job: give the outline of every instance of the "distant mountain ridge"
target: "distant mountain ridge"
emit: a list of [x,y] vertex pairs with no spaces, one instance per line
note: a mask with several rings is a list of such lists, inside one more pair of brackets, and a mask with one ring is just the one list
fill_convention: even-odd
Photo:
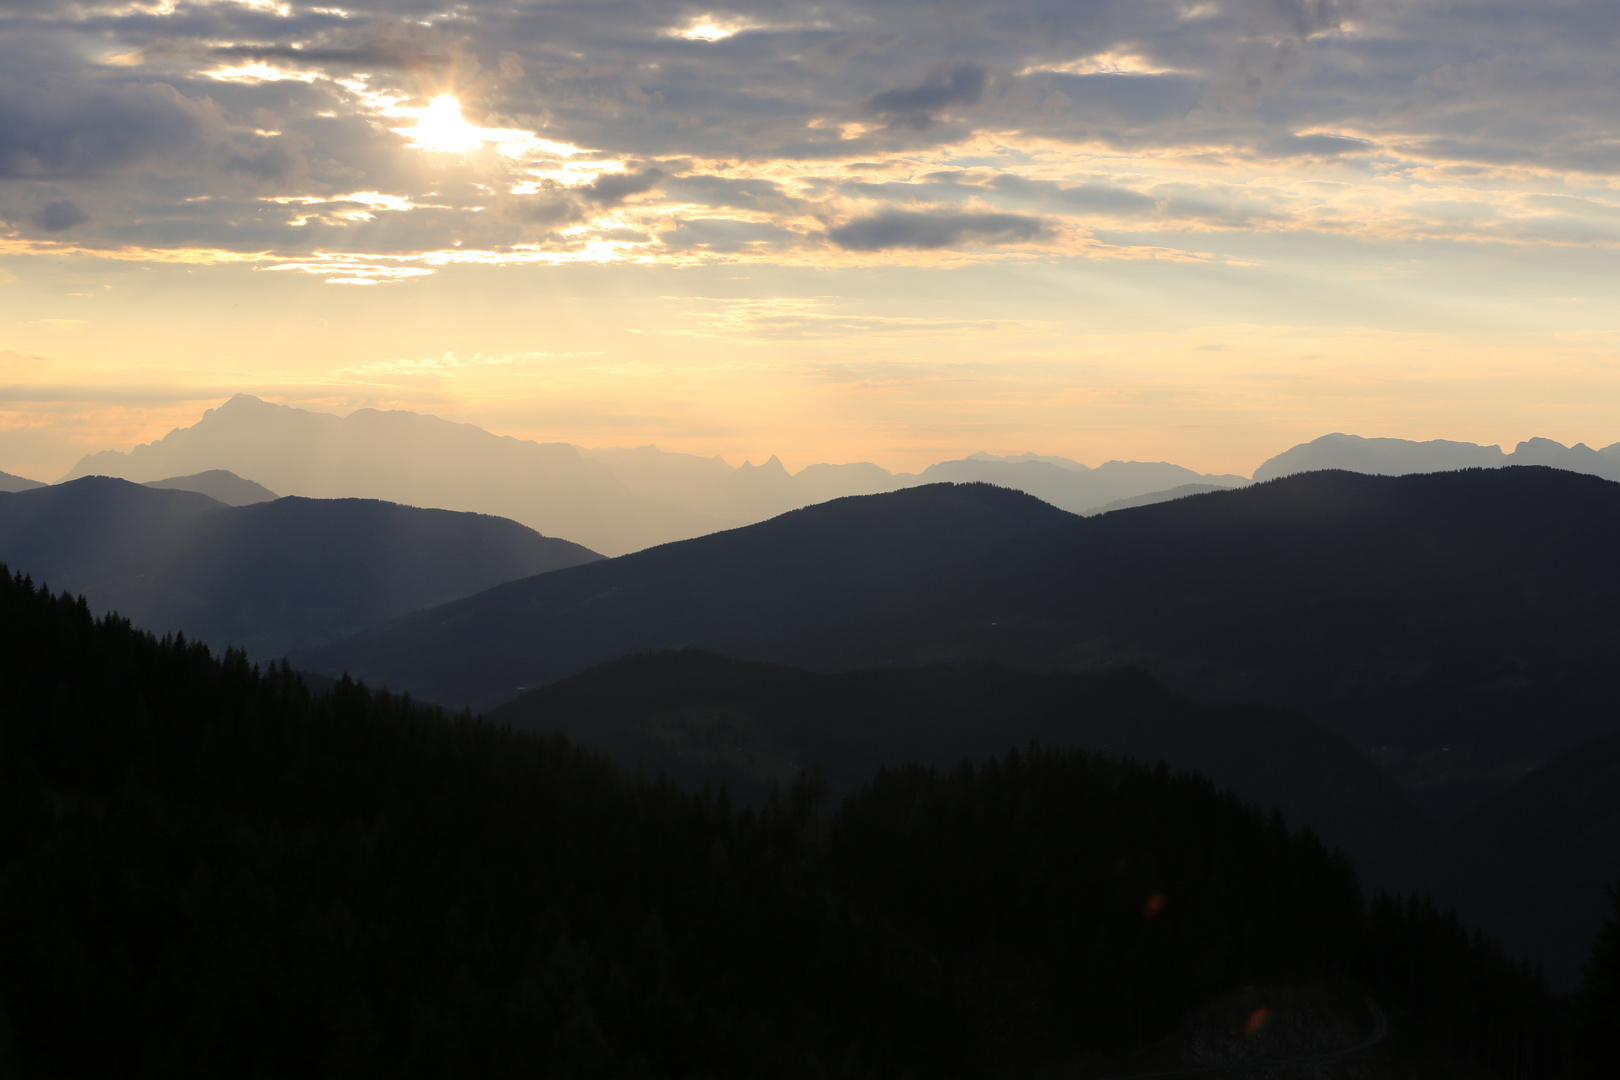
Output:
[[1516,465],[1539,465],[1620,480],[1620,442],[1595,451],[1582,443],[1570,448],[1547,438],[1533,438],[1519,443],[1512,454],[1504,453],[1499,446],[1441,440],[1419,441],[1389,438],[1368,438],[1336,432],[1297,446],[1264,462],[1254,473],[1256,483],[1300,472],[1336,469],[1367,474],[1393,476],[1474,468],[1498,468]]
[[46,486],[44,483],[0,471],[0,492],[12,492],[30,490],[34,488]]
[[240,394],[205,414],[200,422],[127,452],[106,451],[83,458],[64,479],[95,475],[115,476],[138,482],[224,469],[281,493],[314,498],[371,498],[408,505],[487,514],[515,520],[548,536],[563,537],[597,551],[614,554],[671,539],[702,534],[732,524],[635,495],[618,484],[607,466],[587,459],[568,444],[541,444],[497,436],[477,427],[412,413],[361,409],[344,417],[281,406]]
[[[1172,463],[1111,460],[1092,467],[1068,458],[1031,452],[1001,456],[981,451],[913,473],[893,473],[871,462],[813,464],[791,473],[777,457],[733,467],[721,458],[660,450],[655,446],[589,449],[566,443],[540,443],[495,435],[475,426],[409,412],[362,409],[343,417],[268,403],[240,393],[193,424],[127,452],[105,451],[82,458],[63,479],[106,474],[145,483],[226,470],[280,493],[322,498],[376,498],[408,505],[495,514],[612,556],[771,518],[785,512],[844,496],[878,494],[936,482],[989,483],[1022,491],[1073,513],[1088,515],[1163,501],[1199,491],[1247,486],[1252,480],[1238,474],[1203,474]],[[1294,447],[1260,465],[1255,481],[1328,468],[1383,476],[1531,463],[1620,480],[1620,443],[1598,451],[1537,438],[1520,443],[1513,454],[1472,443],[1360,437],[1335,433]]]
[[239,506],[274,500],[280,496],[262,485],[238,476],[227,470],[215,469],[183,477],[176,477],[145,482],[148,487],[193,491],[207,496],[229,506]]
[[0,494],[0,562],[39,581],[84,594],[94,611],[114,610],[157,632],[181,631],[218,649],[233,643],[258,660],[278,658],[290,649],[315,646],[408,611],[478,592],[495,584],[601,558],[571,542],[542,536],[509,520],[441,510],[425,510],[369,500],[314,500],[292,497],[231,507],[194,491],[143,486],[108,477],[90,477],[18,493]]
[[361,409],[344,417],[281,406],[242,393],[203,415],[202,421],[127,452],[105,451],[82,458],[63,479],[105,474],[144,483],[223,469],[286,495],[375,498],[412,505],[496,514],[612,556],[773,517],[785,512],[843,496],[881,493],[940,481],[991,482],[1033,494],[1063,509],[1084,513],[1116,500],[1195,483],[1227,487],[1248,483],[1238,475],[1207,476],[1169,463],[1111,461],[1092,469],[1068,459],[1030,454],[999,458],[982,452],[959,461],[936,463],[919,474],[894,474],[872,463],[815,464],[790,474],[777,457],[733,468],[721,459],[661,451],[654,447],[589,450],[563,443],[544,444],[494,435],[480,428],[419,414]]

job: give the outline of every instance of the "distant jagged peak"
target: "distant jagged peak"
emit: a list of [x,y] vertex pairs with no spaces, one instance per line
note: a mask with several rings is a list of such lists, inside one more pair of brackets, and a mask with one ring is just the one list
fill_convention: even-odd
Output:
[[738,471],[756,471],[773,474],[780,474],[783,478],[789,475],[785,467],[777,455],[772,454],[766,461],[759,465],[753,465],[751,461],[746,461],[738,467]]

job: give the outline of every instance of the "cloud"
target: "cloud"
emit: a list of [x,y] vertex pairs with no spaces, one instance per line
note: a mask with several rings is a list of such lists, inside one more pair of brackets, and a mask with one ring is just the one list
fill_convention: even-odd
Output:
[[13,69],[0,76],[0,178],[70,179],[98,176],[160,156],[176,154],[195,147],[202,135],[204,107],[185,98],[169,85],[132,83],[111,88],[71,76],[54,76],[36,72],[32,80]]
[[963,63],[947,69],[936,70],[921,82],[910,86],[886,90],[873,95],[865,103],[865,112],[885,119],[892,125],[923,130],[935,124],[934,114],[952,105],[973,104],[981,98],[987,81],[987,73],[983,67],[972,63]]
[[[1425,234],[1440,219],[1420,206],[1477,201],[1491,213],[1445,219],[1449,238],[1502,243],[1571,243],[1592,215],[1520,200],[1527,190],[1609,201],[1620,178],[1620,88],[1609,73],[1620,17],[1609,0],[1576,0],[1526,9],[1491,0],[1227,0],[1195,9],[1184,0],[964,0],[946,12],[921,0],[843,0],[812,12],[782,0],[746,0],[725,12],[672,10],[651,0],[557,0],[541,5],[469,0],[450,11],[419,0],[312,8],[241,3],[142,5],[37,0],[0,37],[0,214],[43,229],[46,200],[93,209],[90,218],[30,235],[30,241],[136,254],[231,252],[305,261],[322,252],[372,264],[433,257],[452,247],[526,258],[676,259],[693,250],[757,260],[814,258],[818,228],[843,250],[948,247],[969,251],[1037,239],[1043,229],[1094,229],[1099,219],[1131,219],[1134,243],[1195,254],[1185,230],[1339,231],[1366,239]],[[431,100],[451,95],[470,129],[502,136],[428,141],[411,136]],[[398,196],[407,209],[342,208],[329,200],[360,189]],[[599,240],[613,230],[664,238],[637,251]],[[682,35],[705,20],[736,32],[711,40]]]
[[34,220],[40,227],[48,232],[62,231],[90,220],[88,214],[76,203],[70,200],[56,200],[45,203]]
[[586,199],[606,207],[617,206],[633,195],[643,194],[656,188],[666,176],[663,170],[653,167],[632,172],[616,173],[604,173],[584,188],[581,193]]
[[1042,237],[1047,230],[1040,218],[1008,213],[940,213],[887,210],[874,215],[858,218],[828,230],[828,237],[840,248],[856,251],[880,251],[894,249],[940,249],[966,244],[1003,244],[1030,241]]

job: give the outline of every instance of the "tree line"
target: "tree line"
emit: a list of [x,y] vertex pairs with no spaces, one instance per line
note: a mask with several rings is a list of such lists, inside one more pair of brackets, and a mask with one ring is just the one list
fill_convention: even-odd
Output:
[[1547,993],[1535,972],[1420,900],[1365,899],[1345,858],[1198,778],[1072,750],[1035,747],[946,773],[914,768],[886,771],[835,809],[811,776],[756,809],[733,807],[725,791],[690,794],[659,778],[625,774],[560,739],[521,734],[344,681],[316,696],[284,664],[264,670],[177,636],[160,639],[19,576],[0,574],[0,1077],[569,1075],[583,1077],[951,1077],[1007,1074],[1009,1034],[1049,1062],[1128,1052],[1164,1039],[1193,1007],[1244,986],[1324,981],[1372,993],[1423,1053],[1506,1077],[1543,1077],[1597,1058],[1602,1038],[1571,1044],[1569,1031],[1599,1032],[1614,1008],[1620,932],[1611,927],[1576,1008]]

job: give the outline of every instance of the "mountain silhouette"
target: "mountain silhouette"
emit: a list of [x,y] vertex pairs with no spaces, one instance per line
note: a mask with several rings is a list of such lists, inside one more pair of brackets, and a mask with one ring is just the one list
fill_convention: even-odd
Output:
[[0,560],[40,581],[85,595],[97,612],[111,609],[157,632],[179,631],[219,648],[233,643],[257,659],[276,658],[290,649],[317,645],[406,612],[477,592],[499,582],[600,559],[575,543],[541,536],[515,522],[479,515],[413,508],[371,500],[315,500],[292,497],[233,508],[192,491],[147,487],[108,477],[91,477],[25,492],[0,495]]
[[1205,484],[1212,488],[1241,487],[1249,481],[1236,475],[1209,476],[1169,463],[1110,461],[1095,468],[1079,469],[1033,458],[1019,461],[968,459],[931,465],[921,473],[921,482],[989,483],[1022,490],[1071,513],[1099,512],[1113,502],[1158,493],[1188,484]]
[[943,484],[873,496],[845,498],[790,512],[769,521],[500,587],[451,605],[396,620],[354,638],[294,658],[299,666],[321,674],[351,674],[442,703],[490,706],[520,692],[632,652],[698,646],[726,654],[827,669],[930,660],[917,629],[952,611],[968,573],[983,559],[1005,557],[1031,536],[1075,518],[1023,493],[981,485]]
[[41,482],[3,472],[0,472],[0,492],[12,492],[28,490],[46,485]]
[[1374,884],[1403,883],[1430,826],[1395,783],[1347,740],[1298,715],[1268,708],[1198,705],[1170,694],[1144,673],[1128,670],[1088,675],[1036,674],[979,662],[830,674],[726,658],[699,649],[633,655],[521,695],[487,714],[490,721],[539,734],[561,734],[576,744],[604,753],[622,768],[665,774],[692,789],[726,786],[737,799],[759,805],[773,787],[788,788],[799,774],[817,768],[836,799],[855,791],[883,768],[914,763],[949,771],[965,758],[981,762],[1036,741],[1049,748],[1076,747],[1204,775],[1264,809],[1279,808],[1292,825],[1309,827],[1330,844],[1342,846]]
[[650,445],[634,449],[590,450],[585,455],[610,465],[619,481],[636,493],[704,513],[741,522],[754,522],[809,505],[849,495],[875,494],[941,482],[986,482],[1031,494],[1062,509],[1077,513],[1092,512],[1115,500],[1138,497],[1197,482],[1210,489],[1243,486],[1248,478],[1232,475],[1206,475],[1168,463],[1110,461],[1093,469],[1072,460],[1029,453],[1001,458],[981,451],[962,459],[931,464],[919,474],[892,473],[872,463],[816,464],[791,474],[775,455],[759,466],[748,462],[734,469],[718,458],[663,452]]
[[205,414],[200,422],[125,453],[108,451],[84,457],[64,479],[105,474],[141,482],[223,468],[283,494],[320,498],[370,498],[417,506],[474,512],[510,518],[550,536],[564,537],[610,555],[669,540],[703,534],[730,523],[634,495],[616,482],[610,469],[566,444],[543,444],[496,436],[477,427],[413,413],[362,409],[343,417],[280,406],[241,393]]
[[1084,513],[1116,500],[1195,482],[1234,487],[1248,482],[1239,476],[1207,476],[1166,463],[1109,462],[1095,469],[1064,459],[1025,454],[1005,459],[982,453],[932,466],[921,474],[892,473],[872,463],[814,464],[791,474],[777,457],[733,468],[721,458],[666,452],[653,446],[589,450],[563,443],[542,443],[497,436],[474,426],[408,412],[360,409],[344,417],[280,406],[240,393],[190,426],[127,452],[106,451],[84,457],[64,479],[107,474],[143,483],[225,470],[285,494],[324,498],[355,497],[499,515],[614,555],[774,517],[787,511],[849,495],[876,494],[945,480],[988,481],[1034,494],[1062,508]]
[[981,658],[1029,669],[1078,671],[1137,665],[1195,699],[1258,702],[1303,712],[1375,755],[1439,821],[1454,820],[1537,764],[1620,726],[1620,689],[1605,673],[1620,643],[1620,569],[1610,542],[1620,531],[1620,484],[1561,470],[1518,467],[1392,477],[1325,471],[1083,519],[989,485],[937,485],[825,503],[756,525],[504,586],[436,610],[407,616],[301,657],[301,665],[332,676],[345,672],[452,705],[492,706],[520,692],[636,651],[697,646],[736,657],[828,670]]
[[239,506],[274,500],[279,497],[264,486],[225,470],[209,470],[192,475],[145,482],[147,487],[193,491],[207,496],[228,506]]
[[1335,433],[1296,446],[1264,462],[1253,474],[1256,482],[1307,471],[1340,470],[1381,475],[1401,475],[1481,467],[1494,468],[1515,465],[1541,465],[1620,480],[1620,443],[1595,451],[1581,443],[1572,448],[1542,437],[1519,442],[1512,454],[1505,454],[1499,446],[1440,440],[1421,442],[1390,438],[1371,438]]

